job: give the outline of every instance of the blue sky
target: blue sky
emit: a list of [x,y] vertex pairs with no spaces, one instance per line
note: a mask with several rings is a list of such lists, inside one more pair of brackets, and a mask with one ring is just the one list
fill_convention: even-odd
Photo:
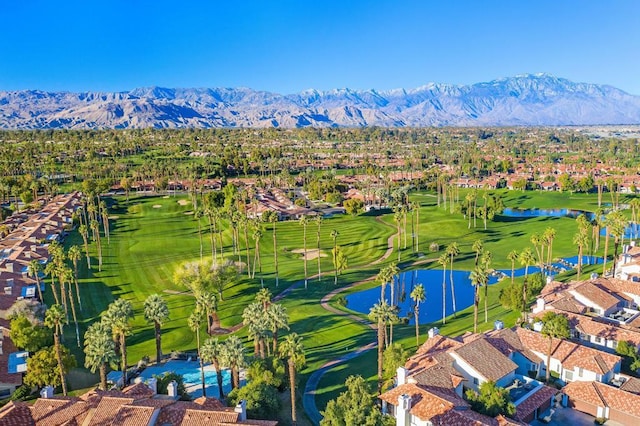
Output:
[[248,87],[288,94],[310,88],[325,90],[333,88],[374,89],[413,88],[430,82],[466,84],[525,73],[545,72],[576,81],[610,84],[640,96],[640,1],[541,0],[533,1],[455,1],[297,0],[227,1],[59,0],[4,1],[0,13],[2,32],[0,39],[0,90],[32,89],[81,91],[86,90],[122,91],[145,86],[184,87]]

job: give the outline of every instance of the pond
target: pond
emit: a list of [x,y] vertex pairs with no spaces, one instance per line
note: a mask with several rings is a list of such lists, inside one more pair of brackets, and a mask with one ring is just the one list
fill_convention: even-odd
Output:
[[[414,323],[413,310],[414,303],[409,295],[416,284],[422,283],[425,288],[426,296],[426,301],[420,305],[419,316],[419,324],[426,324],[441,320],[442,316],[443,280],[443,269],[429,269],[427,270],[415,270],[402,273],[396,281],[393,293],[398,307],[400,318],[408,317],[410,325]],[[456,298],[456,310],[460,311],[473,305],[473,296],[474,290],[469,277],[471,271],[453,270],[454,289]],[[369,313],[370,308],[380,299],[381,291],[380,285],[376,287],[351,294],[346,296],[348,308],[361,313]],[[446,270],[445,277],[446,316],[453,314],[453,306],[451,293],[450,271]],[[577,263],[578,256],[561,259],[558,263],[553,264],[555,273],[570,269]],[[511,275],[511,269],[506,270],[499,270],[489,278],[489,284],[495,284],[502,278],[509,279]],[[583,256],[583,264],[602,263],[602,258]],[[387,284],[385,291],[385,298],[389,304],[392,291],[391,285]],[[514,270],[515,277],[524,275],[525,267]],[[539,268],[531,265],[528,269],[529,274],[539,272]],[[496,291],[489,286],[488,291]],[[484,300],[481,295],[481,307]],[[482,294],[485,289],[480,289]]]

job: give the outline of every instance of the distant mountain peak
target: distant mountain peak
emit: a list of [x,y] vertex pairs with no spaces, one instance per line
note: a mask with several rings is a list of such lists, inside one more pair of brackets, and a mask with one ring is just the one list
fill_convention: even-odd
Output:
[[381,126],[386,127],[409,126],[479,126],[640,124],[640,98],[610,86],[575,82],[541,72],[500,78],[487,82],[465,85],[430,83],[411,89],[398,88],[390,90],[338,88],[324,91],[311,88],[295,94],[284,95],[242,87],[236,88],[170,88],[155,86],[134,89],[127,92],[50,92],[34,90],[0,92],[0,128],[13,129],[56,128],[129,128],[228,127]]

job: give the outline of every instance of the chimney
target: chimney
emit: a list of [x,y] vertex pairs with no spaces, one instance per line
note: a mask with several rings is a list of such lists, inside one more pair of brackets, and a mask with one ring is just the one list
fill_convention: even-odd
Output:
[[239,416],[238,420],[241,421],[245,421],[247,420],[246,407],[246,399],[245,401],[244,399],[239,401],[239,402],[234,409],[234,413],[235,412],[239,414]]
[[593,280],[597,279],[598,278],[598,274],[596,272],[592,272],[590,276],[590,279]]
[[49,385],[46,385],[40,392],[40,394],[41,398],[46,399],[51,399],[53,396],[54,390],[53,386]]
[[147,382],[147,386],[152,390],[154,395],[158,394],[157,393],[157,379],[155,378],[149,378]]
[[13,273],[14,271],[14,264],[9,262],[8,261],[5,265],[7,271]]
[[494,329],[497,330],[502,330],[504,328],[504,324],[503,321],[499,320],[496,320],[494,323]]
[[179,396],[178,395],[178,386],[176,381],[171,381],[167,386],[168,395],[171,397],[176,398],[176,400]]
[[408,394],[403,394],[398,397],[398,404],[396,412],[396,421],[397,426],[408,426],[411,424],[410,417],[411,402],[411,398]]
[[551,275],[550,275],[546,277],[546,284],[550,284],[553,280],[553,276]]
[[440,330],[436,327],[434,327],[428,330],[428,337],[431,338],[440,334],[439,331]]
[[399,386],[407,383],[407,370],[405,367],[401,366],[397,368],[397,385]]

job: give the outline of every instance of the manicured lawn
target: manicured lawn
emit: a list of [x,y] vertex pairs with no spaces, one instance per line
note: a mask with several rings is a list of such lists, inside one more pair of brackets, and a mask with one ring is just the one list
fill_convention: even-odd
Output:
[[[145,299],[151,293],[161,293],[169,303],[170,320],[163,328],[163,352],[191,350],[195,349],[195,338],[187,326],[187,318],[194,308],[194,299],[175,286],[172,279],[175,270],[182,262],[199,260],[200,247],[197,223],[190,213],[192,205],[179,205],[180,198],[157,196],[112,200],[111,241],[108,246],[104,240],[104,264],[102,272],[97,272],[96,246],[92,245],[92,270],[88,272],[81,258],[81,290],[83,298],[83,331],[117,296],[131,300],[136,311],[133,335],[128,338],[130,364],[135,364],[142,356],[155,354],[152,327],[144,322],[141,308]],[[476,239],[483,239],[486,248],[493,253],[493,267],[511,268],[506,256],[512,249],[520,250],[531,245],[530,238],[534,232],[542,233],[547,227],[555,227],[554,256],[570,256],[578,254],[570,242],[577,228],[573,218],[532,218],[524,219],[497,217],[484,231],[482,220],[478,219],[476,228],[468,229],[468,222],[459,214],[452,214],[436,206],[436,198],[429,194],[412,194],[411,199],[420,202],[420,250],[426,256],[420,259],[408,249],[401,252],[402,263],[435,258],[440,254],[428,251],[430,242],[438,242],[442,251],[452,240],[458,243],[462,253],[454,260],[456,269],[472,269],[474,256],[471,246]],[[310,280],[308,289],[298,288],[281,301],[289,312],[291,329],[303,336],[308,365],[300,373],[299,389],[303,389],[307,376],[325,362],[376,339],[373,331],[347,318],[329,313],[320,307],[320,298],[335,288],[332,276],[325,276],[321,282]],[[330,230],[339,231],[338,243],[347,253],[349,269],[339,278],[339,287],[377,274],[381,267],[397,259],[396,251],[381,265],[370,264],[386,252],[388,238],[396,232],[392,214],[379,215],[341,216],[324,220],[321,230],[321,248],[326,257],[321,258],[322,272],[332,272]],[[261,241],[261,252],[266,285],[274,295],[303,278],[302,256],[291,251],[303,248],[302,227],[297,221],[277,223],[280,286],[275,288],[271,225],[267,226]],[[597,197],[554,193],[505,192],[504,199],[507,207],[562,207],[595,210]],[[322,378],[318,392],[318,406],[322,409],[328,400],[337,396],[346,377],[352,373],[375,379],[375,350],[344,365],[334,369]],[[243,274],[235,284],[225,291],[225,300],[220,302],[219,313],[224,328],[240,323],[242,311],[260,287],[260,279],[250,280]],[[517,314],[505,311],[497,301],[499,290],[506,282],[490,287],[490,322],[480,324],[483,329],[492,327],[494,319],[501,318],[507,325],[514,324]],[[472,309],[466,309],[440,330],[444,334],[460,334],[472,328]],[[412,351],[416,348],[412,326],[397,326],[395,338]],[[307,248],[314,248],[316,243],[316,225],[312,220],[307,229]],[[209,236],[203,219],[204,258],[211,258]],[[231,231],[227,228],[224,233],[225,255],[231,257]],[[66,344],[73,348],[73,327],[66,327]],[[66,244],[82,244],[79,234],[73,232]],[[317,262],[308,261],[309,275],[317,273]],[[244,238],[241,232],[242,257],[244,262]],[[423,340],[429,326],[422,326]],[[76,349],[80,365],[82,352]],[[244,338],[246,332],[242,329],[238,334]],[[248,354],[253,345],[247,342]],[[428,263],[422,267],[438,267]]]

